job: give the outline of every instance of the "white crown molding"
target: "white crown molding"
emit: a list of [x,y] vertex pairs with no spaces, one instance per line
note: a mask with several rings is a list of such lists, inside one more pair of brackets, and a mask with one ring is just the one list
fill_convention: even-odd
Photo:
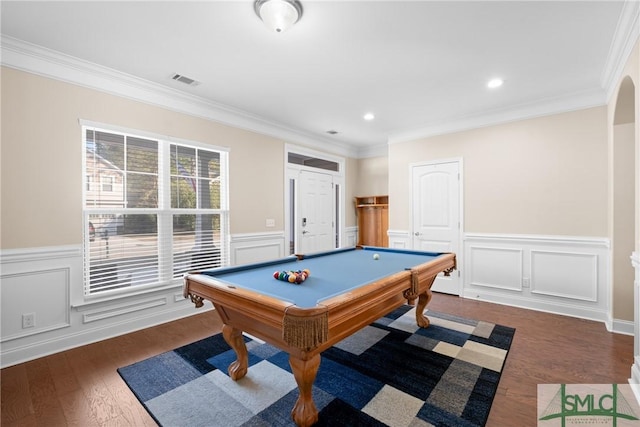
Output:
[[389,136],[389,144],[405,142],[433,136],[463,131],[545,116],[590,108],[605,105],[606,101],[604,91],[600,89],[573,93],[562,96],[544,99],[535,102],[496,109],[483,114],[462,117],[448,122],[431,124],[417,129],[394,133]]
[[1,65],[92,89],[141,102],[162,107],[174,111],[218,122],[227,125],[277,138],[289,142],[309,146],[343,156],[355,157],[358,151],[350,146],[316,136],[263,118],[244,111],[220,104],[124,73],[67,55],[59,52],[3,35],[0,40],[1,52]]
[[388,144],[378,144],[380,145],[362,147],[357,150],[357,158],[361,159],[365,158],[382,157],[388,157]]
[[602,87],[606,89],[607,94],[606,98],[607,102],[611,99],[621,78],[624,67],[640,35],[640,2],[636,0],[625,0],[623,7],[609,52],[606,64],[604,68],[601,81]]

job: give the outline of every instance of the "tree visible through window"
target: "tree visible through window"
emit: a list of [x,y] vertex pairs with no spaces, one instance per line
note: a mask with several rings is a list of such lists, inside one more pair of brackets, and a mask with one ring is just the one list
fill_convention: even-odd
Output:
[[228,220],[226,182],[227,151],[221,149],[213,150],[197,144],[192,145],[136,136],[92,127],[84,127],[85,182],[101,182],[100,186],[84,185],[85,251],[85,295],[136,287],[165,285],[172,283],[188,271],[209,268],[227,264]]

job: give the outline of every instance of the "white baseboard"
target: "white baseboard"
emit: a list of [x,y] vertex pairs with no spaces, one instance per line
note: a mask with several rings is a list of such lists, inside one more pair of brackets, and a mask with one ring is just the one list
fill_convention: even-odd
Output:
[[504,293],[487,291],[481,291],[465,289],[462,296],[465,298],[526,309],[555,314],[603,322],[606,327],[608,316],[608,311],[589,309],[574,306],[570,304],[564,304],[556,301],[544,302],[533,300],[525,296],[511,295],[505,295]]
[[625,320],[613,319],[611,322],[611,327],[610,332],[626,335],[634,336],[634,322]]

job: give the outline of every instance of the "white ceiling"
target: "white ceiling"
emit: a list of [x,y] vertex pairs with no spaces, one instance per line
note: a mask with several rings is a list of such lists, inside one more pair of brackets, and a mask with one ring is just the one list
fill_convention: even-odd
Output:
[[[361,152],[393,141],[495,122],[604,104],[619,53],[616,43],[626,39],[618,24],[626,9],[623,1],[303,1],[303,18],[286,33],[271,33],[254,13],[252,0],[236,1],[143,1],[115,2],[75,1],[61,2],[1,1],[1,30],[4,38],[18,39],[197,96],[231,111],[272,124],[274,128],[292,129],[321,143],[344,145]],[[193,88],[170,79],[176,72],[201,82]],[[485,84],[492,77],[501,77],[506,81],[500,89],[489,90]],[[363,121],[365,112],[375,113],[375,121]],[[325,133],[330,130],[339,132],[334,136]]]

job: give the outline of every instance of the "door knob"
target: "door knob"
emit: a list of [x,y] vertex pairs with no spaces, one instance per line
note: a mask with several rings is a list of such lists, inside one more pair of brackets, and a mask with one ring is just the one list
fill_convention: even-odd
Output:
[[415,237],[416,236],[418,236],[422,233],[418,232],[414,232]]

